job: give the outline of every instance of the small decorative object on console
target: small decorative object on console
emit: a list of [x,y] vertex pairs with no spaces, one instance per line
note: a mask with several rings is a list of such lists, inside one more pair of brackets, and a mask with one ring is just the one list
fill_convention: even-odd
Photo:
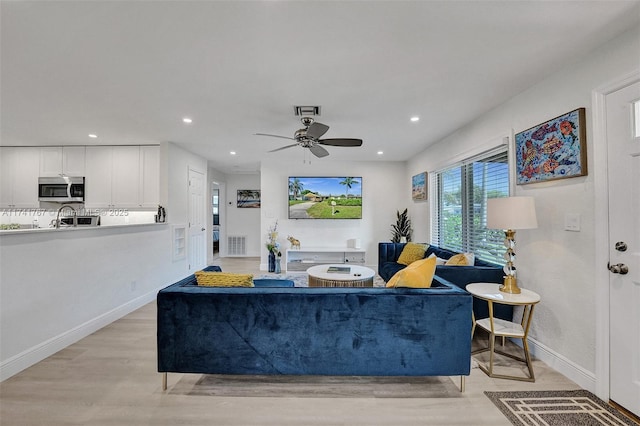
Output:
[[300,241],[297,239],[291,236],[288,236],[287,239],[291,244],[291,248],[294,249],[300,249]]
[[282,254],[279,250],[277,253],[277,257],[275,259],[274,271],[273,272],[278,274],[281,273],[281,260]]

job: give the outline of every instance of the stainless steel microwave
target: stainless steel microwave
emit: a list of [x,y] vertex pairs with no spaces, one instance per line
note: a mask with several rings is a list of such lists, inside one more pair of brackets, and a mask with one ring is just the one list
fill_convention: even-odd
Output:
[[71,202],[84,202],[85,190],[85,177],[65,177],[40,177],[38,180],[38,197],[39,201],[58,202],[64,203]]

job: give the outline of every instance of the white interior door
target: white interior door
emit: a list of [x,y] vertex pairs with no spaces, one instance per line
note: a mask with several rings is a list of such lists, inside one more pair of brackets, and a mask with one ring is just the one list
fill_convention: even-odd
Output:
[[606,96],[608,160],[609,212],[610,304],[610,399],[640,417],[640,83],[636,83]]
[[188,181],[189,183],[189,196],[188,213],[189,217],[188,232],[188,253],[189,271],[193,271],[201,269],[206,266],[206,241],[205,234],[206,226],[205,222],[204,185],[204,178],[203,174],[195,170],[189,169]]

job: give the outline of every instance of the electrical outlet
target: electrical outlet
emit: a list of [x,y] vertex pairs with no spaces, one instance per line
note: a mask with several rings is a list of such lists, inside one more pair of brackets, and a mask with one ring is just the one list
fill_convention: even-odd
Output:
[[581,228],[581,218],[580,214],[566,213],[565,214],[565,223],[564,227],[565,231],[580,232]]
[[136,291],[137,287],[137,281],[133,280],[132,282],[131,280],[130,287],[132,292]]

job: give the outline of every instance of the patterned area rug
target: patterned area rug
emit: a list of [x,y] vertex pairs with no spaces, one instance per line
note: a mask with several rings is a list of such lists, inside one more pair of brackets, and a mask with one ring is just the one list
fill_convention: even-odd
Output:
[[602,425],[615,426],[633,426],[637,424],[614,409],[591,393],[585,390],[575,390],[571,391],[542,391],[520,392],[484,392],[487,396],[503,413],[514,425],[519,426],[528,425],[543,426],[598,426]]
[[170,389],[169,393],[177,395],[200,396],[249,397],[284,397],[307,398],[460,398],[464,396],[452,378],[448,377],[392,377],[358,376],[336,376],[240,375],[205,375],[187,374]]

